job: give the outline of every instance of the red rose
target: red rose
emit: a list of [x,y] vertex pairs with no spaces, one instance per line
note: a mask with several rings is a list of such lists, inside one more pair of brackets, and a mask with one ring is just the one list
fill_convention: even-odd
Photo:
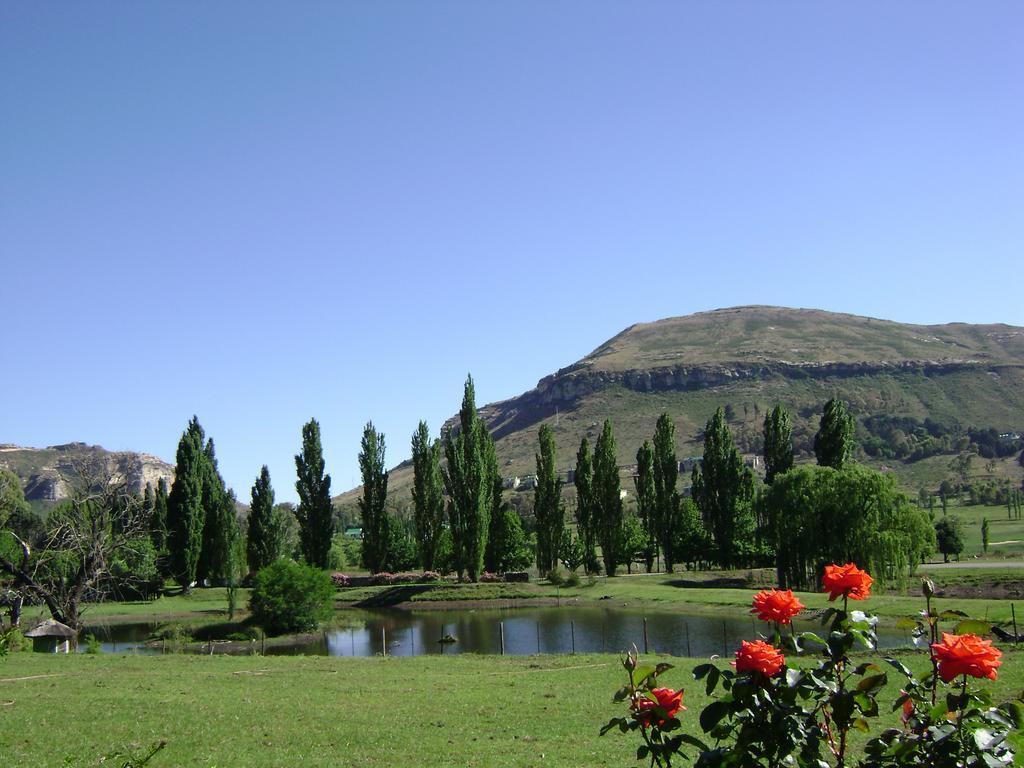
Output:
[[1001,665],[1001,651],[993,646],[991,641],[982,639],[973,634],[957,635],[942,633],[942,642],[931,645],[933,657],[937,662],[940,676],[946,683],[961,674],[979,678],[997,679],[996,669]]
[[763,641],[757,641],[751,642],[743,641],[740,648],[735,655],[736,659],[733,664],[738,672],[751,671],[759,672],[766,677],[770,677],[778,673],[783,666],[785,661],[783,654],[770,644]]
[[683,689],[675,691],[669,688],[654,688],[650,692],[656,700],[645,697],[639,698],[633,701],[634,716],[645,728],[653,723],[660,727],[665,725],[667,719],[659,717],[655,710],[659,708],[664,711],[666,718],[674,717],[679,711],[687,709],[682,705]]
[[793,618],[805,607],[793,594],[791,590],[773,590],[769,591],[762,591],[754,596],[751,613],[756,614],[759,619],[768,622],[777,622],[783,624],[789,624]]
[[825,591],[829,593],[829,600],[832,601],[841,596],[848,597],[854,600],[864,600],[870,596],[870,590],[873,580],[870,575],[856,567],[852,562],[844,566],[826,565],[822,583]]

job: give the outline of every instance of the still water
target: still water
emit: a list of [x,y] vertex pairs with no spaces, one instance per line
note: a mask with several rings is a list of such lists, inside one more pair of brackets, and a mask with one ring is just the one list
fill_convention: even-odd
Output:
[[[647,626],[647,647],[650,651],[678,656],[706,657],[733,654],[742,640],[756,639],[759,633],[770,633],[770,626],[741,615],[701,616],[613,607],[572,607],[410,611],[398,609],[352,610],[337,614],[341,625],[329,628],[311,642],[301,645],[266,647],[267,655],[293,655],[370,656],[384,653],[396,656],[472,653],[499,654],[504,641],[504,653],[514,655],[545,653],[624,652],[635,644],[640,651],[644,650],[644,618]],[[87,627],[100,641],[102,652],[161,652],[161,647],[145,648],[144,641],[158,627],[152,623]],[[879,631],[880,647],[910,646],[909,635],[903,631],[890,629]],[[819,623],[798,622],[797,631],[821,629]],[[445,636],[453,637],[455,642],[439,642]]]

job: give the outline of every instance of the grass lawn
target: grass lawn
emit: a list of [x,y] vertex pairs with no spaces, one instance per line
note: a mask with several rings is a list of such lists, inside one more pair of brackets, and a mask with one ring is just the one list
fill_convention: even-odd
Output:
[[[1024,519],[1009,519],[1006,506],[977,505],[963,506],[950,504],[947,509],[947,515],[957,517],[961,521],[964,550],[961,554],[961,561],[978,556],[987,559],[1014,559],[1024,560]],[[984,518],[989,519],[989,548],[987,553],[983,553],[981,529]],[[936,505],[936,521],[942,518],[941,508]]]
[[[101,757],[117,749],[140,748],[166,739],[167,747],[150,766],[493,766],[633,766],[636,743],[618,732],[599,738],[598,727],[624,710],[610,699],[624,677],[617,657],[609,655],[516,657],[477,656],[378,658],[83,655],[57,656],[21,652],[0,663],[0,753],[4,765],[98,765]],[[665,685],[687,688],[684,725],[697,734],[696,718],[707,699],[688,673],[696,661],[676,660],[680,666],[662,677]],[[1008,651],[998,682],[987,683],[1000,700],[1016,694],[1024,687],[1024,652]],[[898,680],[894,677],[880,698],[887,703],[898,693]],[[927,660],[917,653],[908,662],[920,668]]]

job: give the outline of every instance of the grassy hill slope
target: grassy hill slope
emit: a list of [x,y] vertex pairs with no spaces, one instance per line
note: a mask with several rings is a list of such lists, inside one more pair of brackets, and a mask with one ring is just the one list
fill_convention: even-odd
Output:
[[[754,306],[712,311],[631,326],[581,360],[541,380],[536,388],[515,398],[480,408],[494,436],[503,476],[533,474],[538,429],[546,422],[555,432],[561,469],[571,468],[582,436],[595,440],[606,417],[613,422],[621,466],[632,465],[642,440],[651,438],[657,417],[666,410],[675,419],[679,458],[701,455],[703,426],[718,406],[732,405],[731,427],[742,452],[757,454],[765,411],[780,403],[793,414],[795,448],[805,461],[813,458],[812,443],[823,403],[833,395],[847,400],[858,420],[877,415],[931,419],[944,424],[1024,433],[1024,328],[1004,325],[913,325],[814,310]],[[939,456],[917,462],[873,461],[863,454],[859,459],[897,471],[909,490],[939,482],[948,472],[948,459]],[[393,470],[389,487],[399,508],[408,502],[411,468],[407,464]],[[1011,460],[1001,460],[993,473],[1020,483],[1021,469]],[[342,504],[355,503],[357,488],[339,497]],[[624,475],[623,488],[633,489]]]

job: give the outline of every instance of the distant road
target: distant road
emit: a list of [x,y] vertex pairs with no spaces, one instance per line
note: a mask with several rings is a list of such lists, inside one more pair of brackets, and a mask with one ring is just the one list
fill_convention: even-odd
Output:
[[930,563],[918,567],[918,570],[959,569],[1008,569],[1013,568],[1024,569],[1024,561],[994,560],[964,560],[959,562],[937,563]]

